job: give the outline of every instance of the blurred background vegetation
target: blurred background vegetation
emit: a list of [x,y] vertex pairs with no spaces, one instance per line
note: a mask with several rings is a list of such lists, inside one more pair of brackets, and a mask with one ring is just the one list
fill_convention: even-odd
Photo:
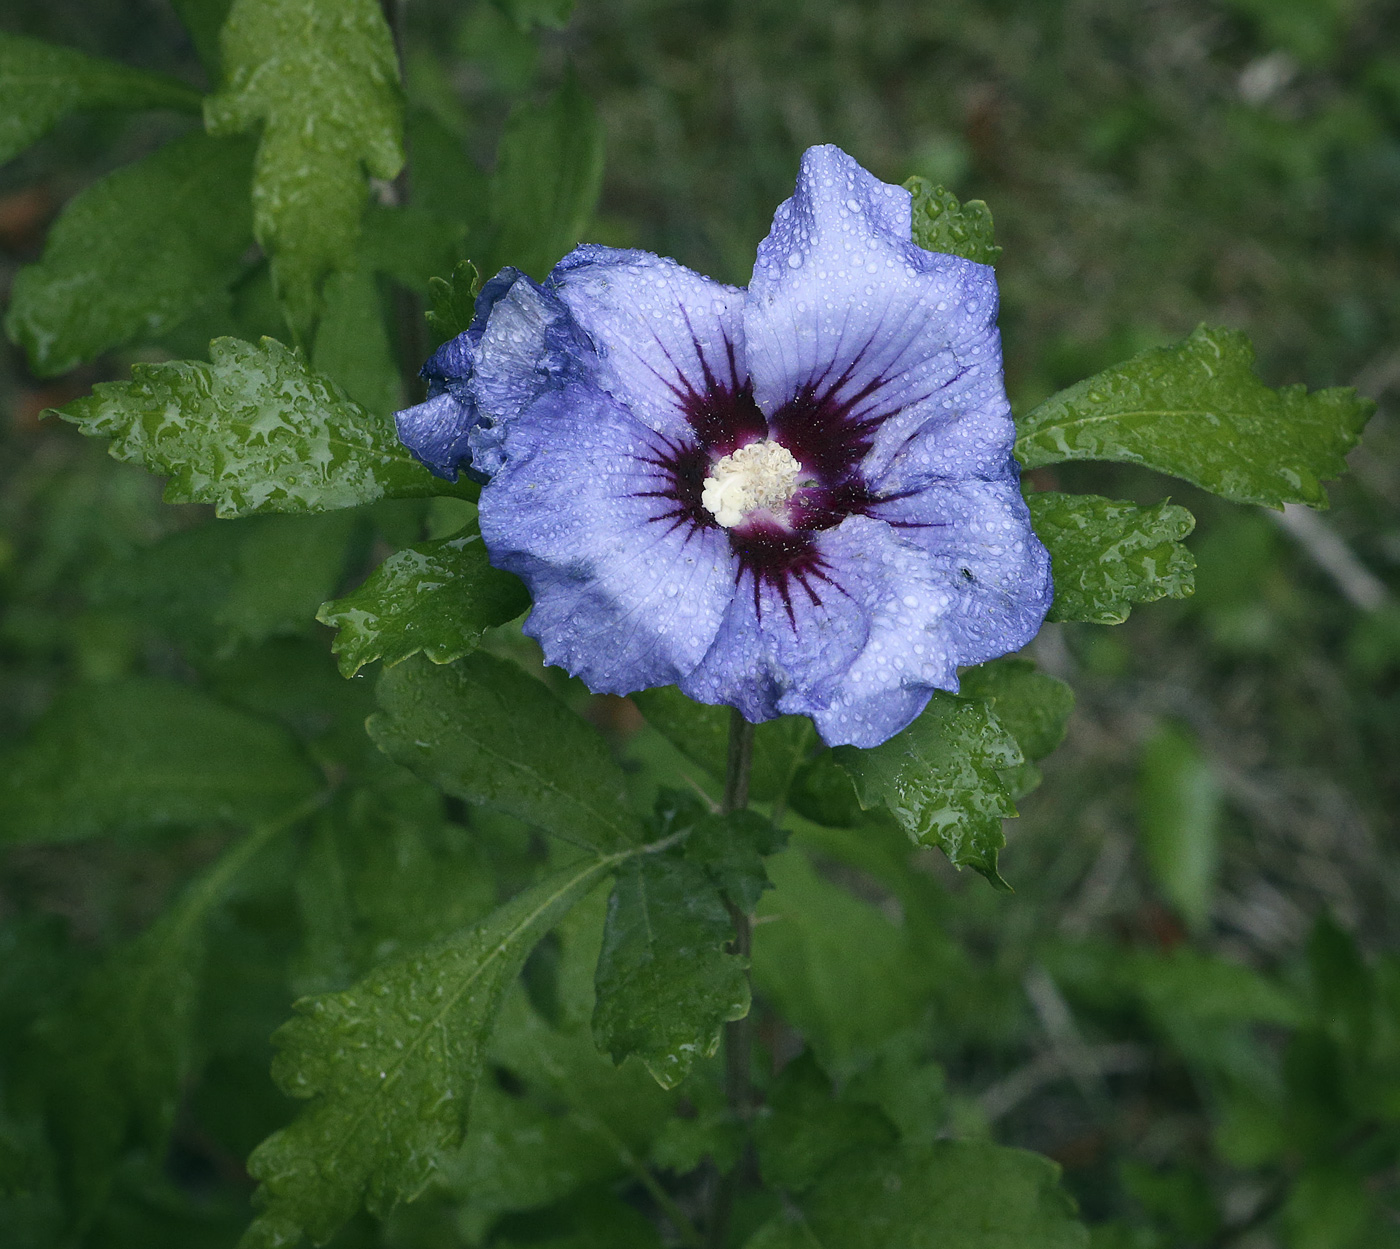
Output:
[[[1018,413],[1065,384],[1208,321],[1248,331],[1269,384],[1355,385],[1381,405],[1325,515],[1298,519],[1228,507],[1182,484],[1113,465],[1041,470],[1033,483],[1153,503],[1169,494],[1197,514],[1195,598],[1140,607],[1124,627],[1047,626],[1032,653],[1079,695],[1068,738],[1008,833],[1007,898],[932,861],[927,915],[847,861],[829,876],[948,954],[958,967],[929,990],[925,1038],[947,1072],[943,1129],[1029,1146],[1059,1160],[1100,1246],[1340,1249],[1399,1244],[1396,1139],[1368,1121],[1368,1101],[1400,1098],[1400,875],[1396,842],[1400,765],[1400,7],[1382,0],[583,0],[570,16],[566,0],[408,0],[401,24],[415,160],[448,143],[487,167],[511,105],[555,88],[572,69],[604,121],[608,155],[594,241],[647,248],[739,285],[808,144],[833,141],[889,182],[919,174],[989,203],[996,218],[1007,382]],[[20,737],[65,681],[181,667],[113,587],[138,585],[143,550],[204,520],[204,509],[161,505],[158,483],[40,413],[143,360],[202,353],[203,321],[57,378],[36,379],[13,347],[0,360],[0,743]],[[0,943],[61,918],[53,949],[90,949],[138,929],[210,849],[186,840],[173,847],[90,845],[11,852],[0,867]],[[172,115],[79,114],[0,171],[0,294],[40,254],[46,227],[72,194],[193,124]],[[159,0],[10,0],[0,26],[205,84],[204,71],[173,11]],[[329,641],[289,589],[287,610],[238,634],[235,603],[219,663],[272,637]],[[379,509],[336,584],[295,588],[314,603],[357,580],[380,540],[397,546],[392,509]],[[254,270],[218,332],[280,332]],[[218,1172],[225,1154],[186,1139],[185,1154]],[[464,180],[461,219],[473,220],[473,180]],[[851,950],[848,975],[868,974]]]

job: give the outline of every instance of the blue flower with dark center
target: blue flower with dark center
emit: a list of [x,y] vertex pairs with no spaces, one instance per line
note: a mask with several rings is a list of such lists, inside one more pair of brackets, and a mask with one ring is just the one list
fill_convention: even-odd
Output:
[[452,478],[460,468],[483,478],[480,527],[493,563],[522,577],[534,598],[527,628],[551,662],[582,678],[593,691],[620,694],[671,683],[699,702],[736,706],[751,722],[791,713],[811,716],[826,743],[873,747],[917,717],[935,689],[957,690],[959,669],[1019,649],[1036,633],[1052,600],[1048,555],[1032,531],[1012,455],[1013,426],[1002,379],[995,279],[991,268],[913,244],[909,193],[875,179],[835,146],[806,152],[794,196],[779,207],[746,290],[719,284],[651,253],[583,245],[562,260],[543,285],[507,268],[481,290],[472,327],[437,352],[424,369],[431,397],[397,416],[400,438],[431,470]]

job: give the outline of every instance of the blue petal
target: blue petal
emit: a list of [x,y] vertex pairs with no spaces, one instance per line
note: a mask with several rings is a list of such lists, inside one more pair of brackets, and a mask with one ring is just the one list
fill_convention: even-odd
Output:
[[398,438],[418,459],[436,475],[455,482],[460,468],[467,467],[471,455],[468,438],[471,422],[470,407],[449,393],[438,393],[423,403],[395,413],[395,421]]
[[482,482],[500,466],[501,425],[513,419],[542,393],[588,373],[594,362],[593,348],[565,306],[551,292],[513,268],[505,268],[487,282],[477,297],[473,325],[438,349],[420,372],[430,389],[428,402],[395,415],[401,439],[432,471],[453,481],[461,468]]
[[850,420],[871,422],[873,445],[865,464],[867,478],[881,474],[899,451],[926,426],[938,431],[963,423],[970,427],[949,441],[936,436],[924,450],[943,448],[943,475],[963,476],[1004,471],[1014,432],[1002,382],[995,279],[991,269],[957,257],[923,251],[911,241],[909,192],[880,182],[836,147],[813,147],[804,156],[795,195],[778,208],[770,234],[759,247],[744,321],[756,401],[770,415],[805,388],[850,406]]
[[525,630],[540,641],[547,660],[582,678],[594,692],[624,693],[678,681],[709,650],[733,590],[734,560],[722,530],[693,527],[666,517],[674,504],[658,494],[670,481],[650,458],[661,450],[660,438],[602,391],[581,385],[548,394],[504,428],[504,465],[481,494],[479,523],[493,563],[520,576],[530,588],[534,605]]
[[951,596],[952,606],[941,626],[941,635],[956,666],[969,666],[1019,649],[1032,639],[1042,623],[1053,597],[1049,555],[1031,528],[1028,509],[1015,480],[995,482],[975,481],[931,483],[922,490],[878,505],[873,515],[889,523],[903,543],[919,547],[929,556],[930,578]]
[[758,721],[782,714],[809,714],[827,744],[874,745],[897,732],[921,711],[933,687],[956,689],[957,657],[941,628],[956,600],[926,552],[901,540],[888,524],[868,517],[854,516],[816,537],[824,579],[808,578],[807,587],[789,584],[787,596],[772,585],[760,585],[756,598],[750,580],[741,584],[709,655],[680,688],[699,701],[737,705],[747,718]]
[[570,252],[551,274],[549,282],[599,348],[598,383],[649,427],[674,437],[688,435],[683,406],[715,385],[738,390],[747,374],[742,327],[743,291],[708,279],[669,259],[644,252],[587,245]]
[[[807,576],[805,584],[790,580],[785,589],[745,571],[737,586],[713,645],[695,670],[679,682],[682,691],[699,702],[736,706],[750,721],[759,722],[783,714],[810,714],[828,705],[837,695],[846,672],[862,651],[868,637],[869,611],[859,594],[851,594],[844,567],[828,568],[823,577]],[[837,529],[818,535],[817,546],[827,555],[844,555]]]
[[501,467],[503,429],[543,394],[585,377],[597,363],[592,345],[565,305],[549,290],[514,269],[505,269],[482,290],[477,302],[477,313],[472,330],[480,333],[472,351],[473,366],[468,385],[477,417],[470,435],[473,467],[490,477]]
[[[987,483],[967,483],[963,495],[942,501],[940,516],[951,517],[959,511],[977,527],[968,539],[947,535],[942,548],[922,531],[898,529],[878,518],[855,516],[817,537],[828,582],[812,581],[817,603],[798,586],[785,599],[774,586],[760,586],[756,602],[751,581],[741,583],[708,655],[679,687],[698,701],[734,705],[755,722],[781,714],[809,714],[826,743],[872,747],[900,731],[924,709],[933,688],[957,691],[957,668],[1021,648],[1034,634],[1049,605],[1048,560],[1012,505]],[[934,515],[932,504],[919,511],[907,507],[902,515]],[[963,576],[964,566],[974,571],[974,582]]]

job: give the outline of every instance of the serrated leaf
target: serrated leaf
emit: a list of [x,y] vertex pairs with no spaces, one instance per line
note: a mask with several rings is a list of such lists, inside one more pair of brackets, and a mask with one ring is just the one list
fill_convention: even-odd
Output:
[[242,838],[186,889],[176,904],[139,937],[108,955],[80,984],[71,1002],[36,1025],[35,1040],[44,1057],[42,1073],[49,1128],[62,1160],[63,1180],[79,1223],[91,1217],[103,1201],[122,1150],[134,1138],[153,1158],[162,1160],[192,1057],[192,1034],[204,963],[206,920],[238,874],[268,841],[303,814],[295,809]]
[[453,338],[469,329],[474,316],[474,304],[481,285],[480,275],[473,263],[463,261],[457,264],[449,278],[432,278],[428,286],[432,307],[426,316],[430,325],[444,339]]
[[312,1102],[292,1124],[269,1137],[249,1158],[249,1171],[259,1182],[262,1211],[240,1243],[246,1249],[291,1243],[303,1232],[318,1244],[326,1240],[364,1204],[377,1216],[418,1195],[435,1175],[438,1155],[461,1144],[473,1090],[481,1072],[487,1040],[502,1000],[534,945],[615,860],[594,859],[566,868],[512,898],[478,926],[417,955],[378,968],[347,992],[301,1000],[294,1018],[277,1031],[273,1076],[287,1094]]
[[964,672],[960,678],[961,694],[989,701],[998,723],[1014,737],[1026,761],[1017,767],[1002,772],[1002,780],[1013,802],[1019,801],[1040,786],[1042,776],[1034,762],[1050,754],[1062,742],[1074,704],[1074,695],[1069,686],[1048,674],[1037,672],[1033,661],[1012,657],[1006,657],[979,665]]
[[317,792],[321,778],[305,761],[294,738],[279,726],[224,705],[184,685],[154,678],[131,678],[106,684],[75,687],[63,692],[26,738],[8,750],[0,764],[0,840],[8,842],[63,841],[162,825],[245,824],[265,819]]
[[1032,761],[1041,759],[1053,752],[1063,740],[1075,701],[1073,691],[1065,682],[1037,670],[1032,661],[1015,657],[1003,657],[966,670],[960,677],[962,696],[991,701],[997,722],[1012,735],[1025,758]]
[[541,683],[508,662],[478,652],[451,665],[438,666],[419,655],[383,672],[377,692],[382,711],[367,722],[370,736],[388,756],[446,792],[500,810],[574,844],[601,852],[641,843],[642,823],[627,809],[625,780],[600,733],[561,703]]
[[343,795],[319,817],[298,869],[294,886],[306,941],[294,963],[294,988],[299,994],[340,990],[378,963],[456,932],[488,915],[496,900],[496,879],[480,837],[430,814],[398,812],[379,792],[361,789]]
[[663,1088],[672,1089],[686,1077],[697,1058],[712,1056],[718,1049],[724,1023],[744,1017],[750,1006],[744,959],[724,951],[733,936],[733,923],[715,886],[700,866],[675,854],[651,854],[634,859],[620,867],[610,902],[596,979],[597,1000],[593,1020],[594,1039],[618,1063],[635,1054]]
[[93,108],[140,109],[170,109],[197,113],[202,105],[199,92],[177,80],[86,55],[75,50],[0,31],[0,163],[4,163],[34,142],[63,117],[76,110]]
[[17,273],[4,326],[9,337],[26,350],[32,369],[41,376],[57,375],[124,343],[154,340],[221,295],[243,270],[242,257],[252,243],[251,215],[244,205],[252,163],[252,145],[245,140],[218,140],[197,133],[181,138],[136,163],[121,168],[82,191],[68,205],[48,235],[42,260]]
[[971,200],[964,204],[951,192],[916,175],[904,183],[912,198],[913,241],[925,250],[956,255],[981,264],[995,265],[1003,249],[995,243],[991,211],[983,200]]
[[519,985],[507,998],[489,1045],[490,1062],[515,1077],[508,1088],[497,1082],[481,1087],[463,1150],[443,1167],[447,1186],[464,1203],[463,1228],[488,1226],[502,1211],[525,1209],[561,1200],[585,1186],[603,1184],[635,1168],[649,1141],[670,1113],[675,1099],[662,1090],[639,1063],[616,1067],[595,1045],[591,1032],[595,974],[610,889],[598,886],[569,912],[556,929],[559,945],[557,1019],[548,1023]]
[[377,0],[235,0],[220,35],[225,87],[205,101],[205,123],[212,134],[243,133],[262,125],[253,184],[254,232],[271,257],[274,280],[294,331],[304,340],[318,316],[320,284],[331,270],[350,267],[367,193],[365,171],[378,178],[392,179],[403,165],[403,110],[395,45]]
[[1034,530],[1051,555],[1054,593],[1048,620],[1116,624],[1126,620],[1133,604],[1169,597],[1188,597],[1194,590],[1195,559],[1179,541],[1193,531],[1195,519],[1187,509],[1165,502],[1146,508],[1093,495],[1073,495],[1047,491],[1027,495]]
[[[534,1208],[604,1186],[636,1168],[650,1138],[667,1119],[674,1099],[662,1090],[639,1063],[617,1067],[595,1046],[585,1018],[580,1027],[571,1021],[557,1028],[547,1024],[518,987],[506,1000],[490,1045],[490,1061],[514,1078],[507,1089],[498,1082],[483,1083],[474,1102],[470,1127],[462,1150],[444,1165],[445,1186],[463,1203],[463,1230],[488,1227],[502,1212]],[[603,911],[585,902],[596,922],[592,951],[595,964]],[[605,904],[607,892],[594,894]]]
[[[726,773],[730,712],[726,707],[695,703],[672,685],[639,691],[630,696],[653,727],[688,757],[722,780]],[[809,719],[789,715],[755,725],[750,791],[752,800],[766,802],[780,799],[817,739]]]
[[227,656],[242,646],[259,643],[274,635],[307,631],[320,603],[342,580],[357,519],[351,512],[305,516],[256,516],[230,521],[215,520],[169,536],[112,567],[99,583],[98,602],[128,607],[198,656]]
[[726,815],[703,813],[696,819],[694,827],[683,843],[685,858],[702,866],[724,897],[745,914],[752,913],[763,893],[772,886],[764,867],[764,858],[780,850],[787,841],[787,832],[778,828],[767,818],[752,810],[740,810]]
[[1271,390],[1253,372],[1254,351],[1244,333],[1203,325],[1175,346],[1152,349],[1051,396],[1020,421],[1015,454],[1025,469],[1070,460],[1107,460],[1136,463],[1179,477],[1230,500],[1280,508],[1289,501],[1325,508],[1328,500],[1320,482],[1345,472],[1345,458],[1376,406],[1347,387],[1308,393],[1301,384]]
[[1009,888],[997,872],[997,853],[1005,843],[1000,820],[1017,814],[1000,772],[1021,766],[1025,759],[1014,738],[999,723],[985,702],[936,691],[924,712],[904,731],[872,750],[837,747],[832,756],[852,776],[861,805],[867,810],[883,804],[915,842],[938,846],[956,866],[971,866],[998,888]]
[[316,618],[339,631],[333,645],[343,675],[349,677],[377,658],[390,667],[422,651],[433,663],[444,664],[474,652],[485,630],[511,621],[530,606],[527,592],[516,577],[491,567],[484,544],[474,531],[402,550],[389,557],[358,590],[345,597],[323,604]]
[[906,932],[877,907],[822,878],[804,853],[794,847],[769,859],[767,867],[776,889],[762,898],[753,932],[753,977],[757,991],[803,1034],[829,1072],[842,1077],[853,1073],[889,1037],[915,1022],[927,1001],[937,970],[914,948]]
[[189,361],[133,366],[131,381],[97,384],[92,395],[57,411],[87,434],[112,438],[111,455],[168,476],[166,501],[212,503],[221,518],[261,512],[315,512],[333,510],[385,498],[412,498],[451,493],[453,488],[430,475],[397,441],[390,419],[373,417],[328,380],[308,370],[300,353],[266,337],[259,346],[231,338],[218,338],[210,345],[211,363]]
[[909,1145],[841,1159],[799,1206],[776,1217],[749,1240],[745,1249],[872,1249],[893,1245],[908,1249],[1088,1249],[1088,1232],[1074,1217],[1074,1204],[1058,1185],[1059,1168],[1048,1159],[1028,1152],[979,1142],[942,1141],[922,1146]]
[[601,187],[604,137],[601,121],[572,73],[545,105],[522,104],[511,113],[498,150],[497,167],[491,179],[490,221],[494,234],[485,271],[492,272],[504,265],[513,265],[541,280],[561,257],[578,243],[593,213]]

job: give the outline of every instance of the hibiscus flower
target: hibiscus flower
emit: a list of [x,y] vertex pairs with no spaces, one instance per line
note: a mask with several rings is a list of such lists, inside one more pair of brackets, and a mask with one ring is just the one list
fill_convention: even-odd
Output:
[[1048,554],[1032,532],[1012,450],[1014,431],[1002,375],[993,269],[913,243],[909,192],[877,180],[838,148],[822,145],[804,154],[794,196],[779,206],[746,290],[720,284],[651,253],[583,245],[564,258],[542,285],[509,268],[484,285],[471,329],[442,347],[424,368],[431,397],[397,416],[400,439],[433,471],[453,479],[462,468],[483,481],[479,525],[493,564],[523,578],[534,600],[526,628],[547,658],[598,691],[621,694],[670,683],[700,702],[734,706],[753,723],[787,713],[810,716],[826,743],[873,747],[911,723],[936,689],[957,691],[958,669],[1019,649],[1036,634],[1052,599]]

